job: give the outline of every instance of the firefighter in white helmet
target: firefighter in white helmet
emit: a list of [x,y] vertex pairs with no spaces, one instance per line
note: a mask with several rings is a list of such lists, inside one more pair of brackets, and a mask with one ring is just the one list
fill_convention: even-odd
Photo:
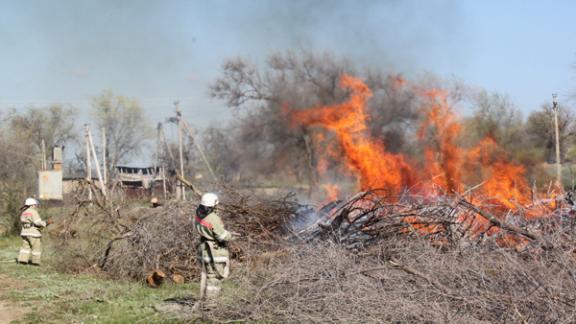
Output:
[[212,193],[207,193],[202,195],[200,204],[196,211],[194,224],[196,232],[200,235],[200,241],[198,247],[198,260],[202,267],[200,290],[200,298],[212,301],[219,295],[221,288],[221,281],[229,276],[230,267],[229,252],[226,243],[233,239],[233,233],[226,230],[222,221],[216,212],[216,208],[219,202],[216,194]]
[[21,264],[28,264],[29,262],[33,265],[40,265],[42,249],[41,238],[42,236],[41,229],[52,223],[52,220],[43,221],[40,216],[37,209],[39,202],[33,198],[26,198],[23,208],[21,207],[22,212],[20,217],[22,244],[17,261]]

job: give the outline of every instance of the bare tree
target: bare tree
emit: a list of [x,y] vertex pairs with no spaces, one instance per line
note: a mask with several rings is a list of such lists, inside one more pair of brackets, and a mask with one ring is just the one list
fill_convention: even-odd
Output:
[[33,143],[36,148],[40,150],[44,140],[46,147],[50,148],[56,145],[62,145],[68,141],[76,139],[77,135],[75,127],[75,121],[76,109],[71,107],[66,108],[61,105],[55,105],[45,108],[30,108],[20,114],[13,109],[8,116],[10,129],[13,134],[16,134],[21,142],[22,140]]
[[225,133],[222,129],[212,126],[205,130],[203,134],[203,147],[208,159],[210,160],[215,173],[225,180],[236,180],[240,178],[241,174],[240,157],[240,150],[237,150],[234,146],[233,139]]
[[[373,71],[362,73],[348,60],[327,54],[299,53],[287,52],[283,54],[274,54],[269,57],[264,67],[260,68],[239,58],[227,61],[223,66],[222,76],[216,80],[210,89],[213,97],[225,100],[228,106],[235,110],[236,116],[234,124],[226,134],[231,137],[236,156],[240,159],[245,175],[274,174],[277,180],[286,181],[307,182],[313,192],[318,183],[318,172],[319,156],[317,138],[333,136],[328,132],[315,126],[300,125],[295,128],[288,114],[289,110],[298,110],[344,102],[348,97],[348,91],[339,86],[340,79],[344,74],[359,75],[366,75],[366,81],[375,93],[369,104],[368,110],[372,117],[369,121],[370,133],[394,150],[400,150],[405,142],[406,130],[416,118],[416,110],[414,104],[414,94],[408,89],[397,89],[395,79],[384,77],[381,72]],[[325,158],[322,163],[332,170],[340,162]],[[331,147],[335,153],[343,148]],[[336,172],[329,177],[337,177],[342,176]]]
[[[307,54],[297,55],[290,52],[284,55],[278,54],[270,56],[265,69],[261,72],[254,66],[241,59],[236,59],[226,62],[223,67],[223,76],[217,80],[211,88],[212,96],[226,100],[228,106],[236,110],[237,115],[233,138],[241,149],[236,152],[245,165],[250,165],[256,173],[289,174],[289,178],[299,181],[307,179],[312,188],[315,183],[314,152],[310,142],[310,130],[305,127],[293,128],[285,112],[285,108],[311,107],[316,105],[332,103],[344,97],[345,93],[338,88],[337,84],[342,73],[352,72],[348,64],[328,55],[318,56]],[[278,172],[280,168],[285,172]]]
[[14,110],[8,112],[0,122],[0,165],[0,211],[7,217],[0,219],[0,223],[10,226],[14,229],[18,228],[18,209],[24,196],[36,195],[37,177],[37,171],[40,167],[42,159],[41,153],[42,141],[44,141],[47,148],[57,145],[63,146],[76,138],[76,132],[74,125],[75,110],[71,108],[63,108],[60,104],[45,108],[30,108],[21,112]]
[[373,98],[369,102],[368,111],[370,115],[369,127],[372,137],[380,139],[385,146],[387,150],[394,152],[406,151],[408,143],[407,132],[415,127],[415,123],[418,119],[419,108],[417,104],[417,97],[413,90],[403,84],[406,82],[401,75],[385,75],[379,71],[372,70],[367,72],[366,82],[374,94]]
[[136,100],[116,95],[110,91],[106,91],[93,100],[93,112],[99,132],[104,129],[106,133],[106,153],[109,171],[113,171],[115,165],[128,161],[127,159],[139,153],[145,140],[149,138],[151,131],[142,108]]
[[523,142],[524,137],[522,115],[510,100],[508,96],[498,93],[490,93],[484,90],[471,94],[472,103],[474,111],[472,116],[468,121],[466,125],[467,135],[472,138],[472,142],[476,142],[487,136],[493,138],[502,146],[508,149],[514,148],[518,150],[520,142]]
[[[545,150],[545,156],[547,161],[555,161],[555,142],[554,123],[552,107],[547,104],[542,106],[540,110],[531,113],[528,118],[526,128],[527,133],[531,144]],[[575,119],[573,113],[563,106],[559,106],[559,126],[561,153],[561,160],[565,157],[571,136],[575,133]]]

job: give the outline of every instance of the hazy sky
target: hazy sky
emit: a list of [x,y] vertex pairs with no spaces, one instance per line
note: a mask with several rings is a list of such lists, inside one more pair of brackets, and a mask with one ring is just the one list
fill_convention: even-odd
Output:
[[24,0],[0,0],[0,109],[47,105],[54,102],[69,103],[84,110],[89,108],[91,98],[108,88],[118,94],[138,98],[155,123],[171,114],[173,100],[180,99],[185,118],[198,126],[223,120],[228,112],[223,103],[209,99],[207,87],[220,72],[220,66],[226,58],[241,56],[261,64],[269,53],[288,49],[309,49],[349,56],[360,65],[373,65],[410,76],[431,72],[443,78],[456,78],[470,85],[508,94],[524,113],[538,108],[555,91],[565,103],[572,92],[576,92],[576,24],[572,21],[576,10],[576,1],[485,1],[399,0],[377,1],[293,0],[289,1],[239,0],[220,1]]

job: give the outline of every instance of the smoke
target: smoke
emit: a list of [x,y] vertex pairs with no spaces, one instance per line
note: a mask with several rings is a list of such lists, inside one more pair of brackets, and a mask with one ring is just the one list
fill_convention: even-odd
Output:
[[12,77],[0,80],[5,96],[0,98],[0,108],[39,105],[56,102],[72,104],[85,115],[90,108],[91,98],[108,88],[118,94],[138,99],[154,122],[163,120],[173,112],[173,100],[180,100],[185,118],[193,118],[192,124],[201,128],[212,122],[222,122],[231,116],[223,104],[208,97],[207,86],[219,75],[221,63],[228,58],[241,56],[260,63],[272,52],[291,50],[329,51],[339,56],[349,57],[361,66],[373,66],[404,73],[428,68],[424,64],[433,61],[440,65],[445,61],[462,55],[454,54],[454,48],[440,48],[435,44],[458,38],[459,8],[457,1],[339,1],[317,0],[276,1],[268,0],[238,1],[115,1],[111,0],[93,1],[62,0],[56,1],[9,1],[0,4],[0,41],[5,45],[0,56],[0,69]]
[[[127,95],[140,96],[152,92],[163,92],[171,75],[176,74],[188,58],[192,44],[183,40],[181,32],[176,28],[169,28],[170,21],[162,17],[169,13],[160,3],[121,1],[63,1],[51,2],[35,1],[12,7],[12,14],[20,16],[23,21],[17,25],[24,29],[22,41],[13,48],[11,55],[15,57],[20,53],[27,53],[31,56],[28,62],[33,68],[21,70],[45,97],[64,97],[93,96],[107,88],[128,92]],[[42,92],[41,85],[47,86]],[[155,12],[165,12],[157,16]]]
[[[264,54],[271,50],[300,48],[304,49],[327,50],[361,61],[365,65],[396,69],[402,72],[427,68],[419,65],[430,60],[442,64],[460,55],[447,55],[458,51],[460,16],[460,8],[457,1],[384,1],[370,0],[360,1],[299,0],[295,1],[263,1],[237,2],[239,8],[229,7],[230,2],[225,2],[228,17],[238,28],[235,33],[249,49],[266,47]],[[447,47],[439,47],[439,42]]]
[[[17,55],[25,55],[32,68],[21,71],[33,83],[37,82],[47,87],[43,94],[48,98],[54,93],[63,98],[75,95],[94,95],[107,88],[118,89],[128,95],[139,96],[155,93],[159,96],[177,94],[182,96],[191,83],[196,86],[210,81],[225,58],[241,55],[261,59],[273,51],[299,48],[325,50],[371,62],[394,64],[403,70],[411,66],[410,62],[418,62],[422,52],[428,55],[441,54],[435,46],[439,37],[449,38],[458,23],[458,7],[455,1],[335,1],[320,0],[272,1],[268,0],[191,2],[185,1],[83,1],[61,0],[56,2],[34,1],[5,3],[1,39],[12,40],[3,57],[17,59]],[[17,30],[22,37],[16,37]]]

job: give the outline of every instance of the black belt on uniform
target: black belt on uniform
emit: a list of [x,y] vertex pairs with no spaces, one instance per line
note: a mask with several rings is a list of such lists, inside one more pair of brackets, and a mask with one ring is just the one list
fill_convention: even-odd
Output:
[[213,242],[219,248],[226,248],[227,246],[227,242],[224,241],[224,242],[209,239],[203,236],[201,236],[200,239],[200,244],[203,244],[207,242]]

